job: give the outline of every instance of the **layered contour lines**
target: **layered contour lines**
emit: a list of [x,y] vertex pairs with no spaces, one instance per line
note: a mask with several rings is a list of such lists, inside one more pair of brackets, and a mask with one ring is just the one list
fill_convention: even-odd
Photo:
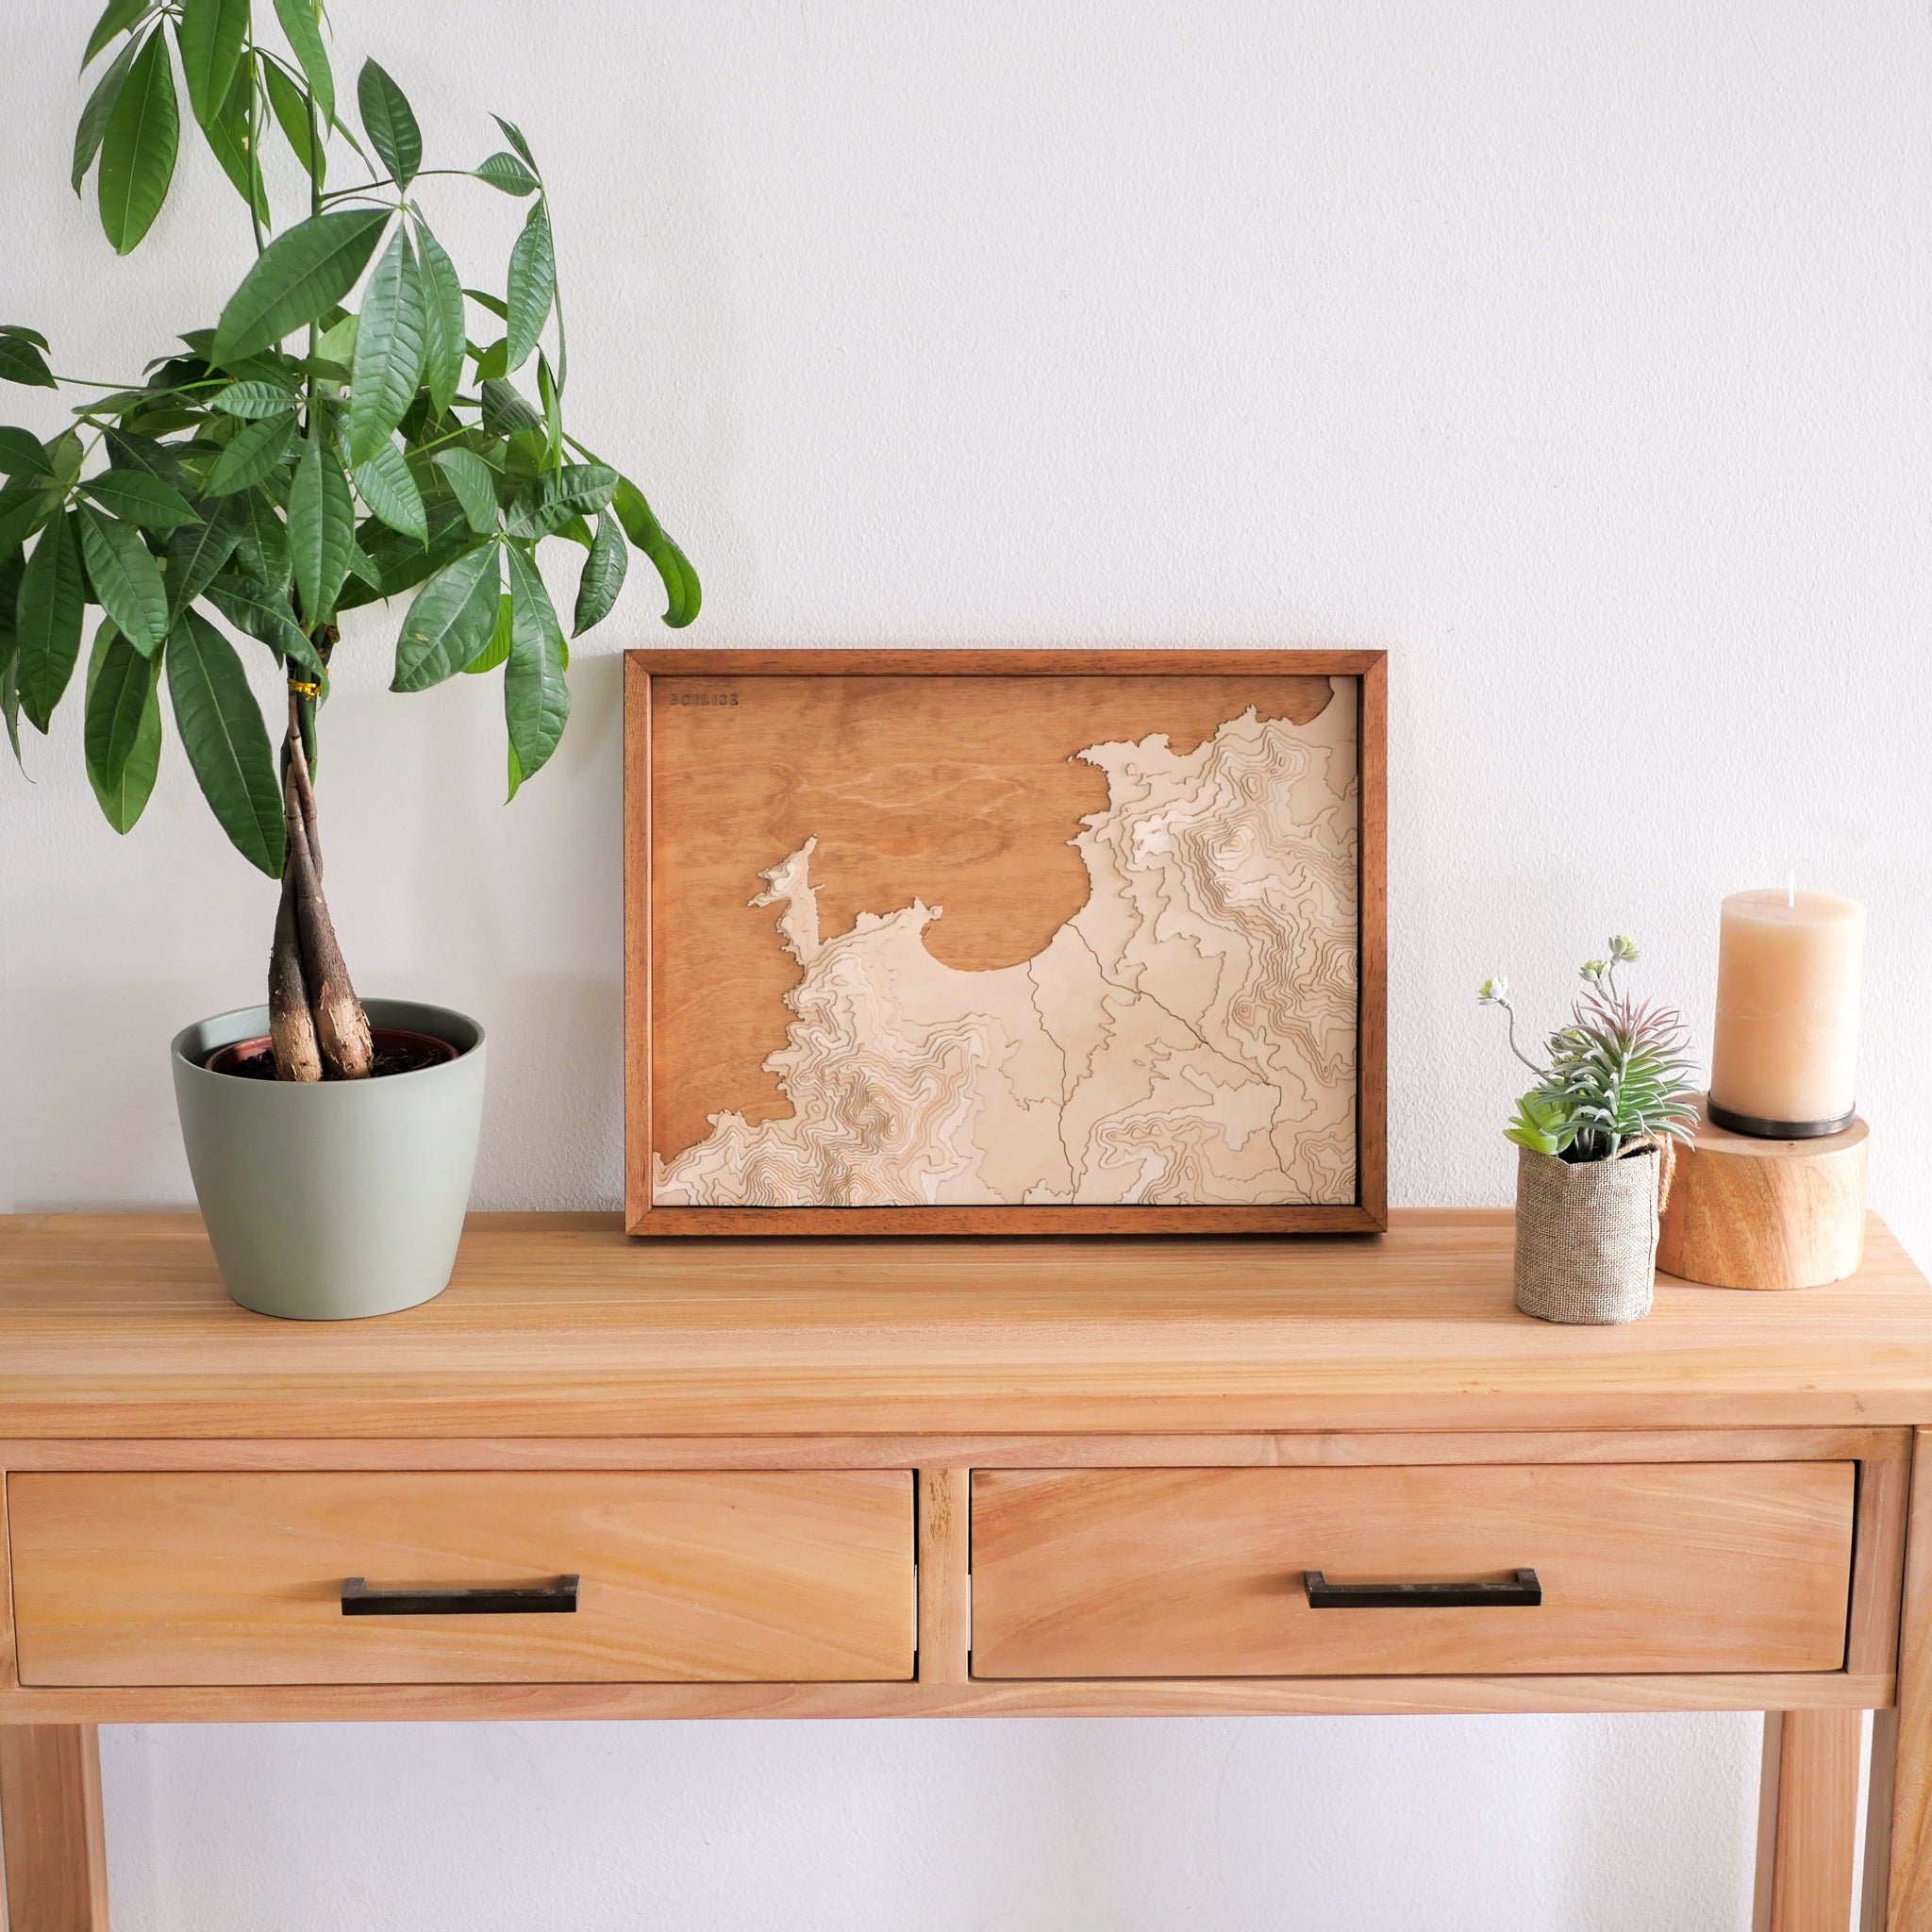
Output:
[[1337,683],[1323,712],[1304,725],[1243,711],[1186,755],[1173,751],[1166,735],[1086,746],[1074,755],[1106,774],[1109,798],[1073,839],[1091,882],[1088,900],[1031,960],[991,971],[960,971],[933,958],[921,936],[943,909],[921,902],[858,915],[848,931],[823,936],[810,873],[814,838],[758,874],[767,887],[749,903],[776,908],[777,940],[799,966],[784,1043],[765,1062],[791,1107],[790,1116],[754,1124],[734,1111],[710,1114],[708,1138],[654,1165],[654,1203],[669,1207],[1349,1204],[1356,1193],[1358,820],[1355,708]]

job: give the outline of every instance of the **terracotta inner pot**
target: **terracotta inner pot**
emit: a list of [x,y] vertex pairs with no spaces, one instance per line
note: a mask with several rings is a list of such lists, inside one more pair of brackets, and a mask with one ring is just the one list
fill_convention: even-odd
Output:
[[[421,1032],[376,1026],[371,1030],[375,1056],[372,1077],[412,1072],[458,1058],[458,1049],[448,1042]],[[272,1039],[267,1035],[221,1046],[201,1062],[208,1071],[245,1078],[275,1080],[275,1075]]]

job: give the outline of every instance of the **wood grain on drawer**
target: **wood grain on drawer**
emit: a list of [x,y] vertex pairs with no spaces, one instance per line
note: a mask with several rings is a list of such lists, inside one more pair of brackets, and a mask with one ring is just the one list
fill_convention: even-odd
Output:
[[[906,1680],[912,1673],[914,1589],[911,1475],[904,1472],[835,1473],[16,1474],[8,1479],[19,1671],[23,1685],[86,1686],[649,1681]],[[582,1578],[574,1614],[344,1616],[342,1583],[361,1575],[373,1591],[543,1583],[572,1573]]]
[[[975,1473],[972,1496],[973,1674],[997,1678],[1569,1673],[1837,1671],[1842,1664],[1848,1610],[1855,1478],[1852,1462]],[[1541,1607],[1309,1607],[1303,1574],[1321,1570],[1330,1583],[1505,1581],[1519,1568],[1534,1568],[1544,1593]]]

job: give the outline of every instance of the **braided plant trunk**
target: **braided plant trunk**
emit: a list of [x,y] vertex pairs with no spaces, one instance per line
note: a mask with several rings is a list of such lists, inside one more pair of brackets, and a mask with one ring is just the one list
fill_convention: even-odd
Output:
[[[371,1030],[340,949],[323,889],[323,867],[316,804],[306,739],[311,729],[315,688],[291,681],[283,758],[283,798],[287,845],[269,971],[271,1031],[277,1078],[293,1081],[367,1078],[374,1068]],[[335,641],[334,626],[318,626],[314,641],[325,661]]]

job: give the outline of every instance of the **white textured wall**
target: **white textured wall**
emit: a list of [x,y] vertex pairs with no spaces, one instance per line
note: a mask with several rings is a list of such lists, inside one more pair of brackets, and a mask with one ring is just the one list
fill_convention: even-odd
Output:
[[[1498,967],[1553,1012],[1575,960],[1618,928],[1646,942],[1648,981],[1707,1025],[1720,894],[1798,873],[1873,908],[1863,1103],[1876,1128],[1876,1203],[1932,1261],[1932,1189],[1915,1094],[1932,1059],[1925,847],[1932,594],[1932,24],[1918,0],[1496,0],[1449,7],[1371,0],[334,0],[339,48],[377,52],[417,101],[436,161],[481,158],[491,104],[523,122],[555,182],[579,418],[651,491],[708,587],[696,643],[1362,643],[1392,651],[1392,1186],[1404,1203],[1503,1201],[1509,1067],[1470,989]],[[1745,1924],[1755,1720],[1751,1718],[112,1732],[107,1749],[120,1932],[674,1925],[1157,1932],[1186,1926],[1705,1932]],[[393,613],[351,622],[330,711],[325,800],[333,901],[362,985],[468,1007],[494,1034],[481,1205],[613,1205],[620,1187],[616,665],[584,653],[565,750],[507,812],[493,680],[402,700],[383,691]],[[146,822],[119,842],[94,813],[72,705],[26,782],[0,768],[0,1208],[186,1203],[162,1048],[183,1020],[256,997],[274,891],[229,853],[173,752]],[[0,312],[46,326],[67,370],[116,376],[213,311],[247,258],[238,207],[207,160],[142,252],[118,266],[64,182],[81,14],[0,9]],[[459,261],[501,260],[517,211],[484,190],[425,184]],[[601,649],[664,640],[638,580]],[[9,389],[0,416],[46,425],[42,398]]]

